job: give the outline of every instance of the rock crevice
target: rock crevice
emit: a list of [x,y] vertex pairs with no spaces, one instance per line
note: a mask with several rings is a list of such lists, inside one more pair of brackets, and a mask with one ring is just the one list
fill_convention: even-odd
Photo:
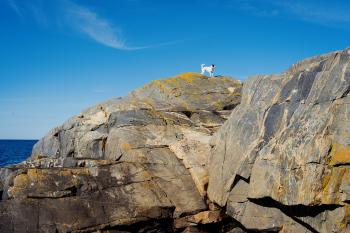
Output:
[[246,228],[262,231],[276,229],[283,232],[345,232],[350,230],[347,197],[349,180],[347,180],[349,151],[347,148],[350,143],[350,113],[347,107],[350,82],[350,56],[349,49],[307,59],[299,63],[280,75],[258,76],[251,78],[244,84],[241,104],[233,110],[230,117],[213,137],[213,148],[210,162],[208,196],[210,200],[226,207],[229,215],[241,222]]

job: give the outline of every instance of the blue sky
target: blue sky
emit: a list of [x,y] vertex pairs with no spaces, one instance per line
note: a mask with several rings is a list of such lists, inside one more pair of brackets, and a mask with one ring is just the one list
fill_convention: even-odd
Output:
[[260,74],[279,73],[297,61],[310,56],[344,48],[350,46],[350,5],[349,1],[278,0],[102,0],[0,0],[0,76],[1,80],[0,103],[0,139],[39,139],[50,129],[89,106],[110,98],[124,95],[151,80],[173,76],[179,73],[198,70],[202,63],[217,65],[217,74],[228,75],[244,80],[251,75]]

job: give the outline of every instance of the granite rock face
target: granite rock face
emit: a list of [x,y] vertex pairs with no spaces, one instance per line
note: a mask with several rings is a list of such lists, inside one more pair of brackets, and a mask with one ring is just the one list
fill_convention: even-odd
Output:
[[210,78],[194,73],[186,73],[173,78],[154,81],[122,98],[113,99],[90,108],[52,130],[34,146],[31,158],[24,162],[15,166],[0,169],[0,232],[169,232],[196,229],[201,225],[205,225],[212,229],[233,229],[238,226],[231,222],[227,225],[227,217],[220,209],[210,210],[206,201],[206,193],[208,182],[208,160],[211,149],[209,142],[212,136],[229,116],[233,108],[240,103],[242,83],[226,77]]
[[20,164],[7,168],[0,168],[0,232],[204,232],[287,232],[291,233],[310,232],[350,232],[350,48],[301,61],[280,75],[262,75],[249,78],[243,85],[238,81],[223,77],[211,78],[194,73],[186,73],[173,78],[154,81],[122,98],[113,99],[97,105],[70,119],[60,126],[52,130],[34,146],[31,158]]
[[304,60],[280,75],[253,76],[244,84],[241,104],[234,109],[229,118],[211,140],[213,150],[210,159],[208,196],[210,200],[226,208],[228,214],[239,222],[248,230],[284,232],[350,232],[350,226],[350,95],[350,49],[344,50]]

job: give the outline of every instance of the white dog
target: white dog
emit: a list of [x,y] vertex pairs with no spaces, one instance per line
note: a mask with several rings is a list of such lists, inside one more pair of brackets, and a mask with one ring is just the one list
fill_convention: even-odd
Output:
[[205,64],[202,64],[201,67],[201,74],[205,74],[203,73],[208,72],[210,75],[210,77],[213,77],[215,68],[217,67],[213,64],[210,66],[205,66]]

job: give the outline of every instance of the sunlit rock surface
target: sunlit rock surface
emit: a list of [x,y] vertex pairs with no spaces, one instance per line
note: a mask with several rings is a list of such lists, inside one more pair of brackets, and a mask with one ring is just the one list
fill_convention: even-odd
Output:
[[253,76],[243,84],[228,77],[209,78],[196,73],[187,73],[168,79],[156,80],[122,98],[115,98],[90,108],[53,129],[35,145],[31,158],[20,164],[7,168],[0,169],[0,232],[214,232],[240,233],[245,232],[350,232],[350,49],[343,50],[307,59],[294,65],[282,74]]
[[212,139],[213,149],[210,161],[208,195],[210,200],[222,206],[226,206],[228,214],[243,224],[248,229],[261,231],[266,230],[286,232],[349,232],[350,228],[349,196],[350,192],[350,95],[350,49],[308,59],[293,66],[283,74],[251,77],[244,85],[241,104],[233,110],[230,117]]
[[[228,117],[232,109],[240,103],[242,83],[227,77],[210,78],[194,73],[186,73],[169,79],[156,80],[122,98],[113,99],[90,108],[52,130],[34,146],[32,157],[23,163],[8,169],[1,169],[1,180],[2,200],[0,204],[0,232],[94,232],[100,230],[104,232],[146,232],[155,230],[159,232],[180,231],[190,226],[212,224],[222,227],[221,221],[224,214],[219,210],[209,215],[206,199],[206,191],[208,183],[208,160],[211,148],[209,142],[212,135]],[[181,225],[174,225],[174,219],[182,219]],[[192,223],[191,219],[196,219],[196,223]]]

